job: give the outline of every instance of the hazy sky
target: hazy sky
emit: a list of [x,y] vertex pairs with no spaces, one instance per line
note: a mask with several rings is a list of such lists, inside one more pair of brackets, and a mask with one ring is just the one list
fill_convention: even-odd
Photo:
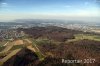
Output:
[[53,18],[56,19],[83,19],[83,21],[86,17],[88,21],[88,17],[91,21],[91,18],[95,20],[100,18],[100,12],[99,14],[100,8],[100,0],[0,0],[0,21],[5,21],[17,19],[25,19],[23,18],[32,19],[50,19],[48,18],[53,19]]

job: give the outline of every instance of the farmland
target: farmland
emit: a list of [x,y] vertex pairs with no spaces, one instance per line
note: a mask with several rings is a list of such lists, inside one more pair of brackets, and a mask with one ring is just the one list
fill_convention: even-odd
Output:
[[[74,66],[98,66],[99,62],[100,52],[100,36],[92,33],[86,33],[78,31],[71,30],[59,27],[54,27],[56,28],[50,27],[36,27],[32,28],[22,29],[18,30],[24,31],[26,35],[23,36],[25,37],[15,39],[11,41],[12,40],[5,41],[5,43],[1,45],[4,46],[0,49],[2,49],[0,53],[0,59],[3,61],[0,61],[0,64],[3,66],[15,66],[13,65],[22,66],[20,65],[25,64],[25,66],[33,66],[31,65],[40,66],[50,66],[50,64],[55,64],[53,65],[58,66],[58,64],[59,62],[59,65]],[[96,60],[95,63],[91,64],[85,64],[81,63],[77,64],[76,63],[72,64],[65,64],[61,63],[61,60],[64,59],[80,59],[81,60],[86,59],[90,59],[92,58]],[[28,63],[28,64],[25,63],[29,62]]]
[[75,37],[75,39],[71,39],[70,41],[70,39],[67,41],[65,42],[72,42],[82,40],[86,39],[89,40],[100,41],[100,36],[96,35],[86,34],[78,34],[74,35]]

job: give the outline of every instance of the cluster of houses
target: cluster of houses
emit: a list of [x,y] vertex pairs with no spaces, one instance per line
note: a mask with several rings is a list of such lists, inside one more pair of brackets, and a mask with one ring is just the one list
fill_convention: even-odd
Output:
[[10,30],[6,29],[8,30],[1,30],[0,33],[0,40],[4,40],[9,39],[19,38],[24,36],[24,32],[22,31],[18,32],[17,30],[8,29]]

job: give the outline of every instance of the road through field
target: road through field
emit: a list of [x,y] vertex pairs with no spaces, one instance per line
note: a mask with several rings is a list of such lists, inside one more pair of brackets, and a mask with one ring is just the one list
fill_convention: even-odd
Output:
[[13,56],[18,52],[22,49],[21,48],[19,49],[13,50],[12,52],[2,59],[2,61],[3,63],[7,61],[7,60]]
[[9,42],[7,42],[2,46],[6,46]]
[[0,53],[4,53],[9,51],[13,46],[13,42],[8,42],[3,46],[6,46]]

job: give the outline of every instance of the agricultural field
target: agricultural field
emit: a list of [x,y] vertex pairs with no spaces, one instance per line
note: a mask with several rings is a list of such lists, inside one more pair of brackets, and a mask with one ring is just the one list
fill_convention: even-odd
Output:
[[15,44],[13,45],[20,45],[24,44],[23,41],[24,40],[18,40],[14,41]]
[[9,41],[3,40],[5,41],[0,41],[0,47],[1,47],[7,43]]
[[75,39],[70,39],[65,42],[72,42],[81,40],[85,39],[89,40],[100,41],[100,36],[96,35],[86,34],[75,34],[74,37],[75,35]]
[[[75,31],[59,28],[42,28],[32,28],[34,29],[29,29],[25,30],[27,33],[27,37],[16,39],[12,41],[5,42],[5,47],[2,47],[1,49],[0,59],[4,61],[2,62],[0,62],[1,65],[6,66],[23,66],[20,64],[25,64],[25,66],[48,66],[51,64],[57,64],[53,66],[58,66],[58,62],[60,65],[61,66],[63,66],[61,62],[62,58],[67,59],[87,59],[92,58],[96,60],[96,63],[87,65],[87,64],[84,65],[80,63],[79,65],[75,64],[77,63],[71,64],[66,64],[65,66],[99,66],[96,64],[99,64],[100,50],[100,36],[95,34],[83,33]],[[35,62],[39,62],[36,65],[35,64]],[[28,65],[24,63],[28,62]],[[36,31],[37,32],[32,32],[32,31]],[[56,60],[57,62],[54,61]]]

